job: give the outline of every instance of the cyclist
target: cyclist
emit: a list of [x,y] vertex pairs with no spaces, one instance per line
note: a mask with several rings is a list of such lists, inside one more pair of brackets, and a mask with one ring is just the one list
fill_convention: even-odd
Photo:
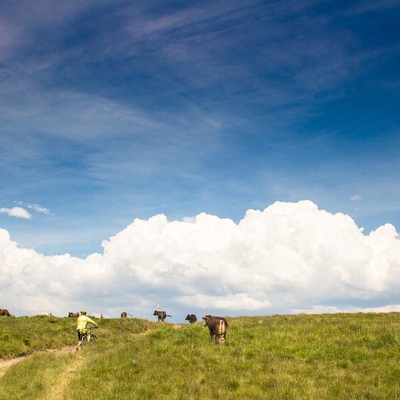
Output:
[[80,350],[82,347],[82,337],[85,335],[81,331],[87,328],[88,324],[92,324],[93,326],[98,327],[98,324],[94,321],[88,317],[86,316],[86,312],[87,311],[84,310],[80,311],[80,315],[77,320],[77,331],[79,343],[76,347],[76,350]]

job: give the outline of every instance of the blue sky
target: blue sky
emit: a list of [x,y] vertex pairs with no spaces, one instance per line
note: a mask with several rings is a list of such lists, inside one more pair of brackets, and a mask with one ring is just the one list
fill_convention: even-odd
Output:
[[332,1],[235,1],[95,1],[7,0],[0,3],[0,270],[0,291],[3,301],[17,313],[77,311],[87,299],[86,288],[78,277],[87,277],[102,300],[93,297],[86,307],[115,317],[121,310],[144,316],[157,305],[183,317],[189,312],[210,311],[209,304],[216,304],[216,311],[227,314],[234,308],[250,313],[377,309],[399,310],[400,254],[398,230],[400,225],[400,142],[399,127],[400,3],[394,0]]
[[48,254],[69,253],[80,257],[100,250],[101,241],[116,233],[136,218],[146,218],[161,213],[174,220],[204,212],[239,221],[248,209],[263,209],[276,201],[313,200],[321,209],[349,214],[367,233],[387,222],[400,226],[399,147],[399,117],[400,7],[398,1],[200,1],[114,1],[56,2],[40,1],[4,1],[0,6],[0,62],[1,84],[0,115],[1,209],[8,210],[16,206],[40,205],[47,213],[32,212],[30,219],[12,218],[6,211],[0,214],[0,224],[18,244]]

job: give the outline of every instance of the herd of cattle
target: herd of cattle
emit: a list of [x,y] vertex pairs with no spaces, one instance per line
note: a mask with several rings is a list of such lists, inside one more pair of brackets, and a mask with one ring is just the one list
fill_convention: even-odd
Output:
[[[204,325],[208,327],[210,334],[210,342],[218,343],[221,345],[225,343],[228,328],[228,324],[226,319],[222,317],[209,315],[206,315],[201,318],[204,320]],[[164,311],[160,311],[156,309],[153,313],[153,316],[156,316],[159,322],[164,320],[168,317],[172,317]],[[195,314],[187,314],[185,320],[189,321],[190,324],[194,323],[198,320]],[[126,317],[126,313],[122,313],[120,317]]]
[[[204,325],[208,327],[210,335],[210,342],[218,343],[221,345],[225,343],[228,328],[228,324],[226,319],[222,317],[209,315],[206,315],[201,318],[204,320]],[[152,315],[157,317],[158,322],[163,322],[166,318],[172,316],[163,311],[156,309]],[[188,314],[185,319],[191,324],[197,322],[197,318],[195,314]],[[6,316],[10,317],[12,316],[7,309],[0,309],[0,316]],[[69,312],[67,317],[79,317],[79,312]],[[132,318],[132,315],[125,312],[121,312],[121,318],[127,318],[129,314]],[[51,314],[44,313],[39,315],[51,316]],[[101,314],[100,319],[104,316]]]

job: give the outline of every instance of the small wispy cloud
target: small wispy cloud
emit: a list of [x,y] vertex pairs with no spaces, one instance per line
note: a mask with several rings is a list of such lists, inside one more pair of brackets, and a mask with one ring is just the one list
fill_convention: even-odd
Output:
[[0,213],[7,214],[12,217],[18,218],[31,219],[32,216],[28,211],[21,207],[15,207],[11,208],[0,208]]
[[355,194],[351,196],[350,199],[351,200],[357,202],[355,201],[360,201],[362,198],[362,196],[358,194]]
[[45,215],[50,215],[50,210],[46,208],[41,206],[38,204],[31,204],[27,205],[28,208],[33,210],[38,213],[47,214]]

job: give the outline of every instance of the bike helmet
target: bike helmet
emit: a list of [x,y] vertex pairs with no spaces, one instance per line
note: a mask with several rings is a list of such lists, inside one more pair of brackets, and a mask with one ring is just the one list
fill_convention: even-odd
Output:
[[83,315],[86,315],[87,311],[86,313],[86,310],[82,310],[79,312]]

